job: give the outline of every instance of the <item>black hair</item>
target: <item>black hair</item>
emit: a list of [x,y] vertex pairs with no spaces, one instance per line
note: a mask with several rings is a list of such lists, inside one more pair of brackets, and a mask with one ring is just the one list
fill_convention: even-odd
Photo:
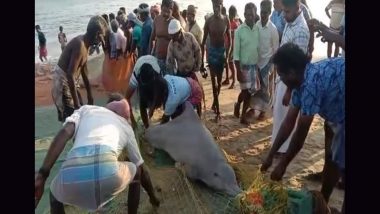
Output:
[[133,10],[134,15],[135,14],[138,14],[138,9],[137,8]]
[[126,13],[126,11],[125,7],[120,7],[119,10],[122,11],[124,12],[122,13]]
[[156,108],[163,105],[166,101],[168,92],[166,80],[159,74],[154,70],[150,64],[145,63],[141,66],[140,70],[140,74],[138,76],[138,84],[140,96],[140,101],[146,105],[146,107],[152,108]]
[[226,7],[223,6],[221,12],[223,15],[227,15],[227,12]]
[[91,18],[87,26],[87,30],[86,34],[88,37],[90,41],[94,41],[95,39],[98,35],[98,33],[102,34],[103,36],[107,36],[108,26],[108,25],[103,17],[97,15],[92,17]]
[[168,7],[169,8],[174,6],[174,1],[172,0],[162,0],[161,5],[161,7]]
[[61,26],[59,26],[59,30],[62,31],[63,31],[63,27]]
[[149,6],[149,5],[145,3],[141,3],[139,6],[140,9],[148,8]]
[[283,6],[288,7],[293,7],[299,4],[300,4],[300,0],[282,0],[282,2]]
[[260,4],[261,9],[262,8],[267,7],[270,9],[272,8],[272,1],[270,0],[262,0]]
[[251,2],[247,3],[245,6],[245,10],[252,9],[253,8],[256,14],[257,12],[257,8],[255,4]]
[[40,26],[38,25],[36,25],[35,27],[36,31],[37,29],[40,30],[41,30]]
[[281,73],[288,74],[291,69],[295,71],[298,75],[299,74],[303,73],[306,66],[309,61],[307,56],[299,47],[299,46],[293,43],[286,43],[277,50],[273,57],[273,63],[278,66],[277,67],[279,72]]
[[212,2],[212,4],[219,4],[223,5],[223,0],[211,0]]
[[109,23],[108,16],[107,14],[103,14],[102,17],[106,20],[107,24]]
[[119,24],[117,20],[115,18],[113,21],[112,19],[110,26],[111,24],[111,28],[114,33],[116,33],[119,27]]
[[187,16],[187,9],[185,9],[181,12],[183,13],[181,14],[183,18],[186,18]]
[[114,13],[110,13],[109,16],[109,21],[113,21],[111,20],[115,19],[115,14]]
[[237,15],[237,10],[235,6],[233,5],[231,5],[228,12],[229,18],[232,19],[236,17]]
[[[149,8],[149,5],[145,3],[141,3],[138,8],[141,9]],[[143,11],[145,12],[140,12],[140,15],[142,15],[142,14],[146,16],[149,16],[149,13],[151,12],[147,11]]]
[[124,97],[122,94],[115,92],[113,93],[112,93],[108,95],[108,99],[107,104],[114,101],[119,101],[125,98]]

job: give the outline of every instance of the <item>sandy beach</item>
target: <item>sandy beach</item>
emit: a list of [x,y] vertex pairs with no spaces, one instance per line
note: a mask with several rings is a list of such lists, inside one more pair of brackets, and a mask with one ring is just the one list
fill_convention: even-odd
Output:
[[[215,137],[216,141],[227,154],[231,162],[254,167],[258,167],[269,151],[272,128],[272,119],[269,113],[264,121],[254,121],[248,126],[240,124],[238,119],[233,116],[233,105],[240,91],[238,83],[235,85],[235,89],[227,89],[228,85],[221,88],[220,103],[222,119],[217,125],[213,120],[215,114],[211,111],[212,95],[211,82],[209,78],[205,80],[201,78],[202,83],[206,94],[206,109],[203,114],[202,119],[208,128]],[[323,120],[318,115],[314,120],[304,146],[300,152],[289,166],[283,180],[284,184],[291,188],[314,190],[320,190],[321,183],[305,180],[304,176],[313,172],[318,172],[322,170],[324,159],[324,139]],[[35,104],[36,108],[53,105],[50,92],[52,83],[50,74],[47,71],[45,75],[36,75],[35,80]],[[89,61],[89,76],[93,83],[101,72],[101,68],[104,56],[100,55]],[[152,181],[156,187],[164,190],[167,181],[164,171],[151,168],[153,174]],[[344,193],[342,190],[334,189],[329,205],[338,209],[342,206]],[[127,194],[127,190],[120,194],[112,205],[115,214],[125,209]],[[146,192],[141,195],[140,213],[152,213],[147,197]],[[101,85],[92,88],[95,101],[98,99],[104,99],[105,95]],[[82,213],[73,208],[67,207],[67,213]],[[156,113],[153,119],[157,119],[162,113]],[[81,89],[83,97],[86,97],[85,89]],[[165,203],[171,203],[168,201],[163,201],[161,206],[165,207]]]

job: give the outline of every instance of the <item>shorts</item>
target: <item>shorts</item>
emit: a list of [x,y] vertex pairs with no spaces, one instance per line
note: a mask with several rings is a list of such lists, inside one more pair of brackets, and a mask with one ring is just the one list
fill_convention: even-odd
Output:
[[217,71],[221,75],[224,69],[225,59],[225,50],[227,50],[223,47],[215,48],[211,46],[210,46],[208,50],[208,63],[212,68],[216,69],[216,73]]
[[48,54],[46,46],[42,47],[40,47],[39,52],[40,57],[47,57],[47,53]]
[[[58,121],[63,122],[65,121],[67,117],[71,116],[75,109],[73,100],[65,72],[57,65],[56,65],[53,72],[53,80],[52,97],[58,112]],[[82,98],[81,98],[79,90],[78,91],[79,86],[76,86],[76,90],[80,104],[83,105]]]

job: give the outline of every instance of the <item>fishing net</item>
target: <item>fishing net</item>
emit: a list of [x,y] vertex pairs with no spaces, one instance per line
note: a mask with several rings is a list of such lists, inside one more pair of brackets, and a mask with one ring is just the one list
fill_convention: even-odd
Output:
[[[138,122],[138,127],[135,127],[135,133],[147,170],[150,175],[156,193],[161,203],[159,209],[154,209],[150,203],[149,197],[141,187],[140,202],[138,212],[143,214],[156,213],[207,214],[229,214],[233,213],[278,214],[286,213],[297,214],[313,213],[303,208],[310,207],[310,195],[294,191],[289,194],[288,190],[280,183],[268,181],[260,172],[258,167],[251,164],[236,163],[225,153],[227,159],[235,171],[238,183],[244,191],[236,197],[232,197],[220,192],[211,189],[201,182],[197,181],[192,181],[187,178],[181,165],[162,164],[167,161],[165,156],[154,154],[152,147],[143,139],[144,131],[139,114],[134,114]],[[128,188],[121,193],[102,210],[101,213],[113,213],[117,214],[126,213],[128,202]],[[293,207],[293,211],[289,208],[289,204]],[[75,212],[66,212],[69,213],[77,213]]]

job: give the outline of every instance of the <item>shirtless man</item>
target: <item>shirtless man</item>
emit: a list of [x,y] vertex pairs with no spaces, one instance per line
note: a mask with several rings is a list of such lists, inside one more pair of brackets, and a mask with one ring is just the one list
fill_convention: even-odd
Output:
[[[216,114],[216,123],[220,118],[219,104],[218,97],[220,92],[221,86],[222,76],[224,67],[225,59],[225,52],[229,53],[231,47],[224,47],[224,38],[226,34],[230,45],[231,41],[230,24],[227,16],[222,15],[221,12],[223,5],[223,0],[212,0],[214,14],[208,19],[206,21],[204,28],[204,35],[201,47],[202,53],[202,63],[201,70],[204,69],[204,48],[208,35],[210,38],[210,46],[208,49],[208,63],[210,67],[211,81],[212,81],[213,97],[214,98],[212,108]],[[217,80],[217,85],[216,87],[215,76]]]
[[[168,32],[168,26],[171,19],[173,19],[172,12],[173,14],[173,9],[174,5],[173,0],[162,0],[161,10],[161,14],[155,17],[153,24],[152,33],[150,38],[149,47],[149,52],[158,59],[158,62],[162,72],[166,73],[166,63],[167,51],[169,43],[171,39]],[[155,41],[154,49],[153,46],[153,41]]]
[[105,20],[100,16],[95,16],[90,19],[87,27],[87,31],[84,35],[80,35],[72,39],[67,45],[63,51],[55,68],[53,74],[53,81],[52,96],[58,112],[58,120],[62,122],[83,104],[80,94],[77,88],[79,77],[81,74],[87,92],[88,104],[93,105],[93,99],[87,74],[87,59],[89,47],[102,43],[103,47],[104,47],[105,36],[109,34],[108,26]]
[[67,34],[63,33],[63,28],[61,25],[59,28],[60,33],[59,31],[58,36],[58,40],[61,45],[61,48],[62,52],[65,47],[67,43],[67,40],[66,35]]

